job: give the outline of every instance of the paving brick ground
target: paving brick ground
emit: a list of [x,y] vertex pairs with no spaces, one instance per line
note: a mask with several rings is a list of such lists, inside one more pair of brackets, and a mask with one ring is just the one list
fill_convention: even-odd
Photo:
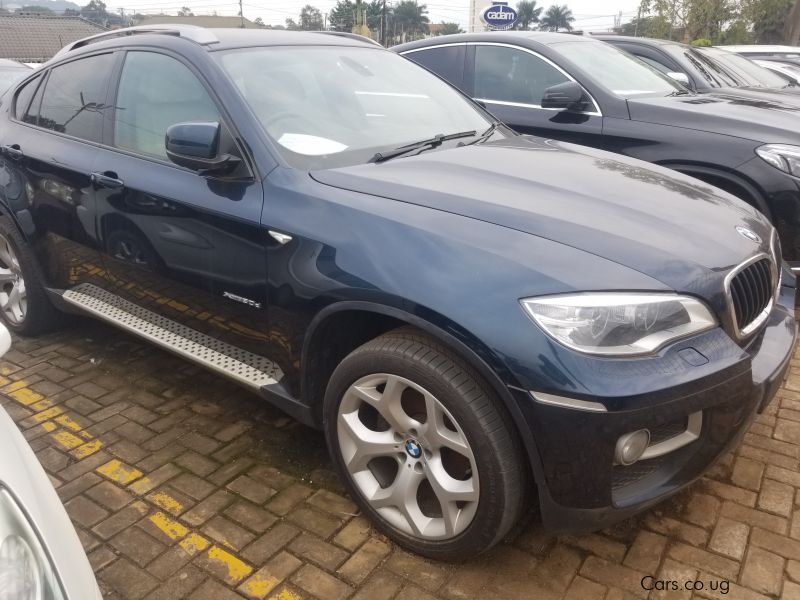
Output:
[[[65,503],[87,551],[106,599],[225,600],[230,598],[409,599],[536,598],[605,599],[648,598],[800,598],[800,351],[788,380],[767,413],[756,420],[740,447],[692,488],[644,515],[594,535],[551,537],[533,522],[522,527],[517,537],[477,561],[461,565],[436,564],[405,553],[372,530],[345,496],[330,468],[321,434],[303,427],[230,384],[188,363],[98,323],[79,321],[65,331],[36,340],[18,340],[0,363],[0,401],[24,432]],[[646,576],[677,583],[679,590],[644,590],[641,581]],[[685,591],[684,582],[695,582],[703,590]]]

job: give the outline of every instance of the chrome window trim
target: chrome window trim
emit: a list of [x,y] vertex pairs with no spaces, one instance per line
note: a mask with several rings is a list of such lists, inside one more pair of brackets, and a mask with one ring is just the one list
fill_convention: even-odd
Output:
[[597,402],[582,400],[539,392],[535,392],[531,391],[530,393],[534,400],[540,403],[567,408],[593,412],[607,412],[607,408],[602,404]]
[[[729,310],[734,332],[738,340],[743,340],[751,335],[765,322],[773,308],[777,296],[780,283],[780,275],[774,257],[764,252],[760,252],[741,263],[731,270],[726,276],[724,280],[724,287],[726,298],[726,302]],[[759,315],[745,327],[740,329],[736,316],[730,286],[732,280],[736,275],[749,266],[763,259],[769,260],[772,267],[771,271],[773,278],[773,283],[778,282],[774,285],[772,296],[768,303]]]
[[[413,49],[402,52],[401,55],[433,49],[454,46],[492,46],[505,47],[521,51],[526,52],[540,59],[554,68],[571,81],[580,85],[591,102],[594,107],[595,111],[584,111],[573,113],[591,116],[603,116],[598,104],[594,98],[583,85],[562,68],[551,60],[535,51],[518,45],[499,42],[454,42],[440,44]],[[475,100],[487,103],[525,108],[533,108],[550,111],[561,111],[564,109],[550,108],[544,108],[540,105],[534,104],[510,102],[476,97]]]
[[689,444],[699,439],[702,426],[702,410],[689,415],[686,430],[678,435],[667,439],[659,443],[648,446],[639,459],[644,460],[659,457],[672,452]]

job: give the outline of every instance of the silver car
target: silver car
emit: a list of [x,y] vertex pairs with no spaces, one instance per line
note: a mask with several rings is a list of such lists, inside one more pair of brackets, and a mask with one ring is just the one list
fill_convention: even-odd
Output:
[[[0,407],[0,600],[101,600],[101,595],[88,560],[65,509],[33,452],[7,413]],[[10,348],[11,340],[8,330],[0,324],[0,357]]]

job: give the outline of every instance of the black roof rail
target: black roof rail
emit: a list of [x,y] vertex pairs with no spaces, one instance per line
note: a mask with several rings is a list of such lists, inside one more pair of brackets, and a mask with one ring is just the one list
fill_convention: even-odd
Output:
[[363,35],[347,32],[325,30],[314,32],[318,33],[353,39],[355,40],[367,42],[382,47],[380,43],[373,39]]
[[53,58],[59,57],[69,52],[93,43],[110,39],[135,35],[152,34],[170,35],[183,38],[202,45],[217,43],[220,41],[213,32],[205,28],[194,25],[177,24],[173,25],[155,25],[137,26],[107,31],[72,42],[61,49]]

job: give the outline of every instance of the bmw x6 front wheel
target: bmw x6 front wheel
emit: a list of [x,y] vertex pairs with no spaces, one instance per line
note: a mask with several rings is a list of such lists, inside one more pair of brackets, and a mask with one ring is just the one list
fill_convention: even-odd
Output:
[[324,411],[325,431],[331,454],[353,498],[376,526],[398,543],[419,554],[445,560],[464,560],[490,548],[506,535],[521,513],[526,478],[519,443],[505,411],[487,385],[457,356],[427,336],[406,328],[388,333],[359,347],[344,359],[332,375],[326,393]]

